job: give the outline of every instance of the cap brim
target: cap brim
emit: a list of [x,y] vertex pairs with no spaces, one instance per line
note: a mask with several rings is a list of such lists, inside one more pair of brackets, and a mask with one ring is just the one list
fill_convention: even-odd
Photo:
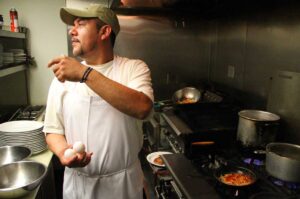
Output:
[[74,20],[79,17],[87,18],[92,17],[98,17],[91,13],[84,11],[76,9],[70,8],[61,8],[60,10],[60,14],[61,20],[65,23],[69,25],[74,25]]

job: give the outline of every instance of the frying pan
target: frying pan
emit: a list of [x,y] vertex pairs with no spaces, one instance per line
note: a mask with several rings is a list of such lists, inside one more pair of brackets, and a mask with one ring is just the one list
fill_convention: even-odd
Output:
[[[173,103],[177,105],[189,104],[193,104],[198,102],[200,100],[201,96],[201,92],[197,89],[193,87],[186,87],[179,90],[178,90],[173,94],[172,99]],[[187,99],[191,102],[187,103],[182,102],[186,99]]]
[[[201,92],[197,89],[193,87],[185,87],[183,88],[178,90],[174,92],[171,98],[171,99],[166,100],[162,100],[154,104],[154,108],[158,109],[156,110],[161,110],[161,108],[166,107],[174,107],[174,106],[178,107],[182,107],[189,106],[187,107],[193,106],[200,103],[197,102],[201,101],[202,93],[204,93],[204,91],[201,91]],[[190,100],[195,103],[180,103],[180,102],[185,99],[190,99]]]
[[[238,187],[240,188],[249,186],[255,183],[257,179],[256,175],[250,170],[244,167],[242,167],[236,166],[238,167],[232,166],[224,166],[217,170],[214,174],[216,179],[222,184],[228,186],[237,188]],[[233,173],[244,174],[250,176],[252,180],[248,183],[243,185],[237,185],[226,183],[221,180],[222,179],[220,178],[226,174],[235,174]]]

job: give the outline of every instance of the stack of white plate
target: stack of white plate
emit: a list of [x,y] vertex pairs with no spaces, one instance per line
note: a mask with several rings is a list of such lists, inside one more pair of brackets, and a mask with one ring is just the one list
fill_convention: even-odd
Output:
[[43,124],[42,122],[33,121],[25,120],[22,120],[18,121],[13,121],[7,122],[0,124],[0,139],[2,143],[1,142],[2,145],[15,146],[25,146],[31,149],[33,155],[41,152],[48,148],[47,147],[47,146],[44,133],[42,132]]
[[3,65],[3,54],[2,56],[3,50],[3,46],[0,42],[0,69]]
[[14,61],[15,62],[22,62],[26,61],[26,55],[24,51],[24,49],[11,49],[8,51],[13,53]]
[[4,66],[5,65],[9,64],[14,63],[14,54],[11,52],[4,52],[2,53],[3,61]]
[[1,52],[0,55],[0,69],[3,65],[3,56]]

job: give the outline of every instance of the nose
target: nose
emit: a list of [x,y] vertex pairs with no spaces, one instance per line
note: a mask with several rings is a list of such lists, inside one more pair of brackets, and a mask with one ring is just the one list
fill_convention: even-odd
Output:
[[72,36],[76,34],[77,34],[76,27],[77,26],[73,26],[71,27],[70,27],[69,31],[69,35]]

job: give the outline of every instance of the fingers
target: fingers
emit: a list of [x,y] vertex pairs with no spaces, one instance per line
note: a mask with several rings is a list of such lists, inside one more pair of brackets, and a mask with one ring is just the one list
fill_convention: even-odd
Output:
[[72,168],[80,167],[84,167],[90,163],[91,159],[91,157],[93,153],[89,153],[86,152],[82,153],[76,153],[76,155],[66,159],[65,157],[65,161],[62,163],[66,166]]
[[69,81],[71,81],[76,82],[81,80],[83,74],[86,69],[86,66],[84,66],[77,60],[73,58],[63,55],[54,59],[49,62],[48,67],[50,67],[54,74],[60,82]]
[[50,61],[47,66],[48,66],[48,68],[52,67],[52,66],[61,62],[61,60],[65,59],[66,58],[68,57],[64,55],[61,56],[56,58],[55,58]]
[[62,165],[70,167],[73,167],[71,166],[75,163],[73,162],[76,162],[78,157],[75,155],[69,158],[63,157],[61,160]]
[[90,163],[91,159],[92,153],[89,153],[85,152],[83,153],[77,153],[77,159],[79,164],[77,164],[81,167],[83,167]]
[[48,68],[51,68],[54,74],[60,82],[64,82],[65,80],[64,74],[62,70],[61,64],[64,62],[62,61],[68,57],[64,55],[61,56],[56,58],[52,60],[48,63]]
[[86,165],[90,163],[91,159],[91,157],[93,153],[87,153],[85,157],[85,161],[84,159],[85,165]]

